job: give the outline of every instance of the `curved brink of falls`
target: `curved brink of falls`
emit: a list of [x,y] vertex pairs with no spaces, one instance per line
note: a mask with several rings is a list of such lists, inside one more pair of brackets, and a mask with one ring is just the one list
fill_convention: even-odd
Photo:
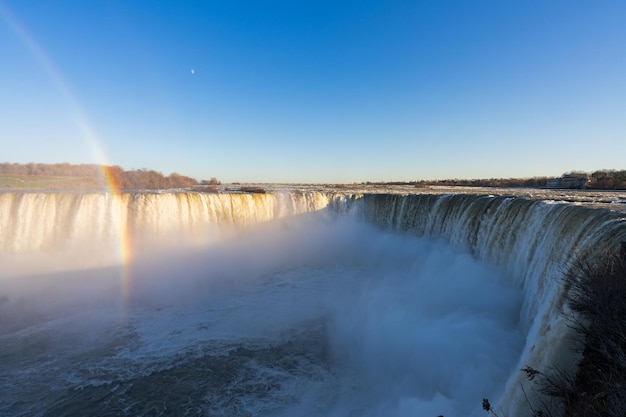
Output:
[[[285,217],[323,211],[343,215],[357,215],[384,228],[434,238],[441,238],[468,249],[476,258],[495,264],[504,270],[524,292],[524,300],[520,316],[521,329],[527,337],[517,368],[528,366],[546,370],[556,365],[572,366],[571,341],[568,337],[569,330],[561,314],[565,290],[560,279],[577,257],[616,249],[621,241],[626,241],[626,224],[624,218],[614,212],[569,204],[551,204],[541,201],[499,196],[461,195],[347,195],[328,193],[240,194],[158,193],[130,193],[117,195],[101,193],[0,193],[0,254],[49,250],[69,243],[77,245],[95,241],[119,243],[144,238],[152,241],[173,238],[201,241],[225,226],[241,227],[248,224],[271,221]],[[520,415],[527,409],[519,384],[522,380],[521,372],[514,372],[509,379],[502,402],[506,415]]]
[[[409,231],[418,235],[444,239],[466,248],[476,257],[502,267],[524,291],[524,300],[520,317],[523,332],[528,336],[517,368],[527,366],[548,371],[557,366],[573,367],[571,333],[562,314],[566,290],[561,279],[576,258],[599,254],[606,250],[616,251],[621,241],[626,241],[626,224],[624,218],[607,210],[567,204],[549,204],[541,201],[499,196],[453,195],[366,195],[355,204],[361,216],[385,228],[401,231]],[[510,376],[502,402],[507,415],[519,415],[530,411],[519,385],[525,380],[519,371]]]
[[24,252],[53,249],[66,244],[78,244],[88,242],[116,242],[122,239],[146,239],[152,241],[169,238],[187,239],[204,239],[220,228],[234,226],[238,227],[321,210],[328,206],[330,196],[318,193],[264,194],[212,194],[190,193],[125,193],[119,194],[97,193],[27,193],[0,193],[0,252]]

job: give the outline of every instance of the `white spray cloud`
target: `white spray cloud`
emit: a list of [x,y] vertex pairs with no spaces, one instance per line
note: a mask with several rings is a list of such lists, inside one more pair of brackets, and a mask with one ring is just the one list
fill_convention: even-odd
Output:
[[[119,269],[114,267],[34,278],[31,286],[17,290],[11,279],[2,280],[1,291],[8,298],[0,307],[7,314],[24,321],[20,328],[4,324],[0,338],[17,340],[29,332],[31,339],[51,330],[85,336],[91,349],[106,344],[119,332],[133,338],[121,339],[109,364],[95,351],[91,360],[107,367],[126,361],[124,372],[131,372],[135,363],[142,372],[184,355],[217,355],[222,345],[227,353],[234,346],[269,346],[302,339],[304,352],[319,344],[319,355],[296,354],[295,372],[270,363],[261,366],[262,358],[257,358],[257,378],[278,378],[280,382],[266,397],[249,396],[247,404],[259,415],[347,415],[382,416],[437,415],[455,416],[482,415],[480,399],[499,395],[521,349],[522,339],[517,322],[521,300],[519,292],[509,287],[500,270],[478,262],[459,248],[410,236],[387,233],[351,220],[311,219],[299,221],[285,221],[249,229],[199,249],[148,254],[130,265],[130,302],[125,312],[121,312]],[[63,345],[69,359],[55,367],[71,372],[72,351],[83,352],[87,347],[78,337],[68,337]],[[45,367],[36,357],[31,358],[31,368],[45,373]]]

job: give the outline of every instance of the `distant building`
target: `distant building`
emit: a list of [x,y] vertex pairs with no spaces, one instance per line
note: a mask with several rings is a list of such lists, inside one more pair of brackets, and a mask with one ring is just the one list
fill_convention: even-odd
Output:
[[565,175],[562,177],[547,180],[546,187],[553,189],[582,189],[586,186],[589,181],[588,175],[574,174],[576,175]]

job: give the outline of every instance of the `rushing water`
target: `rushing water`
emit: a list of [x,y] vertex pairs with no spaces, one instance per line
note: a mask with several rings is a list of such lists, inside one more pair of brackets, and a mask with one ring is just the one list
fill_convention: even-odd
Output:
[[328,416],[483,415],[480,402],[485,396],[515,412],[517,368],[563,355],[565,327],[559,322],[561,290],[556,276],[571,256],[606,241],[626,239],[622,218],[606,211],[501,197],[453,196],[344,196],[323,194],[275,196],[124,195],[0,194],[1,262],[0,287],[0,414],[9,416],[134,415],[245,416]]

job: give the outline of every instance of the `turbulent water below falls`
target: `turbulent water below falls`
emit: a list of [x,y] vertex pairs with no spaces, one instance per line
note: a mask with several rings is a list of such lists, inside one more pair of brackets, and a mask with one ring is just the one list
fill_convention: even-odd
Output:
[[509,287],[501,271],[473,259],[465,252],[444,243],[382,232],[362,223],[328,220],[268,227],[240,235],[225,244],[160,259],[148,258],[134,262],[129,273],[133,280],[127,305],[122,305],[118,268],[74,272],[36,279],[39,288],[8,295],[2,306],[2,409],[4,415],[112,415],[307,416],[349,415],[378,416],[444,413],[448,415],[477,415],[482,396],[498,396],[521,350],[522,335],[519,328],[520,291]]
[[[318,194],[272,196],[125,195],[120,198],[101,195],[0,195],[0,262],[0,416],[402,416],[425,415],[463,416],[482,415],[481,399],[487,397],[510,415],[525,415],[517,388],[519,367],[567,357],[559,280],[569,258],[626,239],[623,218],[605,211],[493,196],[345,196]],[[89,234],[94,235],[110,244],[89,244]]]

